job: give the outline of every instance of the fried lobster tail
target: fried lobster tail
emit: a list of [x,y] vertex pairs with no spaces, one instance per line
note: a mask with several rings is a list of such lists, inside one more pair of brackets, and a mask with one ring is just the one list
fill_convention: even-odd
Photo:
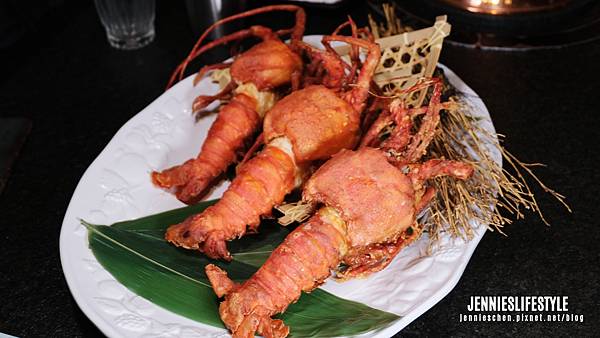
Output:
[[[385,268],[401,249],[419,236],[421,229],[416,220],[417,215],[434,195],[430,188],[424,188],[425,181],[433,177],[447,175],[466,180],[472,173],[472,167],[461,162],[437,160],[430,160],[422,164],[415,163],[396,165],[408,161],[409,157],[415,156],[412,150],[425,143],[429,143],[429,131],[437,124],[436,119],[440,106],[434,97],[425,114],[424,120],[417,134],[408,136],[402,148],[379,149],[363,147],[356,151],[343,150],[319,168],[306,184],[303,193],[303,199],[308,202],[323,205],[311,218],[288,235],[282,244],[274,250],[263,266],[245,283],[238,285],[229,280],[225,272],[212,265],[206,266],[206,272],[217,295],[224,298],[219,308],[221,318],[234,337],[251,337],[256,332],[266,337],[285,337],[290,331],[280,320],[272,320],[272,316],[285,310],[289,304],[296,301],[302,291],[309,292],[323,282],[334,270],[337,278],[344,279],[364,276]],[[403,115],[412,113],[397,104],[391,108],[391,115]],[[400,137],[396,133],[407,131],[394,124],[391,137]],[[433,95],[439,94],[436,87]]]
[[256,113],[257,103],[255,98],[243,94],[235,95],[228,104],[221,108],[217,118],[210,128],[208,134],[199,154],[196,158],[188,160],[183,164],[168,169],[161,172],[152,172],[152,179],[155,185],[164,188],[177,187],[176,195],[182,202],[190,204],[201,198],[215,178],[219,176],[239,155],[240,150],[247,141],[249,136],[255,133],[261,121],[260,115]]
[[[379,46],[366,40],[337,36],[326,37],[324,41],[341,41],[368,49],[368,54],[355,86],[349,91],[340,93],[340,88],[330,88],[320,85],[312,85],[292,93],[277,102],[265,117],[263,132],[266,147],[258,156],[243,164],[228,190],[217,204],[210,207],[200,214],[192,216],[182,223],[170,227],[165,236],[168,241],[176,245],[191,249],[198,249],[211,258],[232,259],[227,251],[225,242],[244,235],[247,230],[256,231],[261,217],[271,214],[272,207],[281,203],[285,195],[303,181],[305,168],[313,162],[319,160],[325,160],[342,149],[353,148],[358,142],[360,135],[360,116],[368,93],[369,85],[380,56]],[[344,77],[344,67],[331,66],[327,68],[331,76]],[[310,50],[312,56],[329,52]],[[327,65],[336,63],[332,60]]]
[[310,292],[329,276],[331,270],[337,266],[346,246],[345,231],[344,225],[337,216],[329,214],[335,212],[330,209],[322,209],[306,223],[292,232],[274,252],[269,259],[251,278],[241,285],[235,285],[229,280],[224,272],[214,265],[207,265],[206,272],[213,287],[219,296],[225,295],[226,299],[219,307],[220,316],[232,333],[233,337],[254,337],[255,332],[265,337],[286,337],[290,329],[280,320],[275,320],[270,317],[285,310],[288,305],[297,301],[302,292]]
[[[215,23],[205,31],[190,54],[174,73],[170,85],[177,77],[181,79],[188,64],[207,50],[219,45],[249,37],[257,37],[263,41],[237,56],[230,66],[231,83],[215,96],[198,96],[192,106],[194,112],[199,112],[216,99],[232,99],[221,108],[217,118],[210,128],[206,139],[198,156],[182,164],[160,172],[152,172],[152,180],[155,185],[164,188],[175,188],[175,194],[182,202],[190,204],[196,202],[204,196],[214,181],[218,177],[233,163],[251,142],[252,137],[259,130],[266,111],[270,109],[277,99],[273,89],[296,82],[302,70],[302,60],[295,51],[304,31],[305,15],[301,7],[290,5],[268,6],[226,18]],[[289,11],[296,12],[296,24],[292,31],[292,40],[290,46],[282,42],[276,33],[265,27],[254,26],[221,38],[202,46],[201,45],[210,32],[220,25],[238,19],[274,10]],[[195,83],[209,70],[229,67],[228,63],[203,67],[193,83]]]
[[267,146],[261,153],[242,166],[237,176],[219,202],[208,208],[202,213],[187,218],[184,222],[170,227],[164,236],[168,241],[185,248],[199,250],[212,258],[222,258],[230,260],[230,255],[226,248],[225,241],[232,239],[245,233],[247,225],[251,230],[256,228],[260,222],[260,217],[269,213],[274,205],[281,203],[287,192],[293,188],[295,179],[294,170],[294,163],[287,153],[274,146]]

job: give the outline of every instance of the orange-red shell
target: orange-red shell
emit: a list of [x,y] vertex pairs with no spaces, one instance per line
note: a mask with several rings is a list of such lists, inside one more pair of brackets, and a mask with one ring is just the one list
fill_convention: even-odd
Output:
[[311,161],[328,158],[342,149],[353,148],[359,137],[360,115],[349,103],[339,97],[331,90],[323,86],[315,85],[294,92],[277,102],[267,115],[264,122],[264,130],[265,140],[269,141],[280,136],[285,136],[290,139],[297,162]]
[[215,121],[210,128],[205,141],[197,158],[186,161],[184,164],[170,168],[161,172],[152,172],[153,183],[163,188],[177,187],[176,196],[183,202],[189,204],[195,203],[204,196],[211,184],[237,157],[239,152],[244,149],[244,145],[260,124],[260,116],[256,113],[257,100],[245,94],[236,94],[228,104],[222,107]]
[[[312,290],[324,281],[339,263],[341,253],[339,248],[346,246],[344,236],[337,227],[329,223],[321,214],[317,213],[308,221],[297,228],[273,251],[269,258],[254,275],[241,285],[237,286],[219,269],[210,265],[205,268],[215,292],[219,295],[226,294],[225,299],[219,306],[220,317],[228,328],[233,332],[233,337],[253,337],[254,327],[258,326],[258,331],[266,337],[286,337],[289,329],[279,320],[273,320],[268,317],[283,312],[289,304],[294,302],[301,296],[301,291],[308,292]],[[274,335],[270,336],[260,328],[266,325],[273,326]]]
[[236,58],[231,66],[230,71],[234,80],[239,83],[254,83],[259,90],[268,90],[291,82],[292,73],[302,71],[302,59],[295,53],[284,43],[278,40],[270,39],[257,44]]
[[255,157],[243,165],[227,190],[219,201],[199,214],[189,216],[184,222],[170,226],[165,235],[166,239],[173,244],[190,249],[199,249],[212,258],[230,258],[225,245],[225,241],[244,235],[247,228],[256,229],[260,222],[260,217],[270,213],[274,205],[280,204],[287,193],[294,188],[294,163],[288,154],[276,147],[268,146]]
[[388,162],[383,152],[372,148],[362,148],[357,151],[351,151],[343,150],[317,170],[306,184],[303,194],[305,200],[323,203],[336,209],[347,223],[350,247],[357,247],[394,240],[397,236],[414,223],[415,219],[414,191],[411,179]]

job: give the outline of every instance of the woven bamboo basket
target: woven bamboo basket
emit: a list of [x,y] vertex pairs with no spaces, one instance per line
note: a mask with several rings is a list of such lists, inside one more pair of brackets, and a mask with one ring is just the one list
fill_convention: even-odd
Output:
[[[415,85],[420,79],[432,76],[437,64],[441,51],[444,39],[450,34],[451,28],[446,16],[439,16],[432,27],[376,39],[382,50],[382,56],[373,80],[382,88],[386,96],[399,96],[404,99],[408,107],[421,106],[426,94],[426,89],[414,92],[409,95],[399,93],[403,90]],[[336,47],[336,51],[342,55],[347,56],[350,50],[349,46]]]

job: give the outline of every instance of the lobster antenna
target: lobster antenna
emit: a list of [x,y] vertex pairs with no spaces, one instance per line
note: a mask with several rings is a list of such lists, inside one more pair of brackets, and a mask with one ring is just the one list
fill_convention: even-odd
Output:
[[238,33],[244,32],[246,34],[231,34],[229,39],[221,40],[221,43],[215,44],[211,44],[209,48],[203,49],[198,53],[198,49],[211,32],[221,25],[240,19],[272,11],[296,11],[296,23],[291,32],[291,37],[293,45],[297,41],[301,40],[305,28],[306,16],[304,11],[301,7],[294,5],[272,5],[259,8],[227,17],[219,20],[206,29],[197,41],[191,51],[186,58],[176,69],[172,75],[167,86],[167,88],[171,87],[177,78],[179,82],[182,79],[188,64],[194,59],[207,50],[223,43],[240,39],[248,35],[247,30],[239,32]]

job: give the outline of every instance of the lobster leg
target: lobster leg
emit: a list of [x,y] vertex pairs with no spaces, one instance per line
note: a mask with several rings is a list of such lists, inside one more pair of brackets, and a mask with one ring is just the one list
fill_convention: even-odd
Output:
[[396,125],[391,136],[383,142],[381,146],[383,150],[389,150],[404,149],[410,143],[411,137],[411,129],[413,128],[412,117],[401,101],[393,101],[390,108],[393,115],[393,119]]
[[290,303],[297,301],[302,292],[309,292],[318,286],[330,275],[330,271],[338,265],[347,248],[345,224],[334,209],[327,207],[321,209],[305,223],[292,232],[253,276],[240,286],[231,287],[232,283],[218,267],[209,264],[206,268],[206,272],[217,295],[223,294],[223,290],[229,290],[219,308],[220,316],[234,337],[252,337],[255,331],[266,337],[286,337],[289,330],[281,320],[274,320],[270,317],[284,311]]
[[238,174],[220,200],[214,205],[206,209],[203,213],[191,216],[181,223],[169,227],[165,235],[166,239],[173,244],[189,249],[196,249],[201,251],[211,258],[223,258],[231,261],[231,256],[227,250],[225,242],[244,235],[248,227],[254,231],[259,224],[261,216],[270,214],[273,206],[282,202],[284,197],[295,186],[296,166],[292,157],[288,153],[273,145],[267,145],[262,152],[242,166]]
[[370,102],[365,110],[363,119],[361,126],[361,130],[369,130],[371,126],[375,121],[378,117],[381,112],[385,109],[387,98],[383,97],[383,93],[380,87],[373,81],[371,81],[371,86],[370,90],[374,95],[370,98]]
[[424,116],[419,130],[416,135],[413,136],[410,144],[405,151],[404,161],[408,163],[413,163],[420,159],[424,155],[429,144],[434,136],[440,120],[440,111],[442,108],[441,104],[440,106],[441,94],[443,87],[441,80],[435,79],[433,91],[427,110]]
[[323,36],[323,43],[326,44],[334,41],[338,41],[367,49],[367,55],[360,71],[354,88],[345,94],[345,98],[354,108],[357,112],[363,112],[366,105],[367,99],[369,94],[369,90],[372,78],[381,56],[380,48],[378,44],[366,40],[343,36]]
[[[319,80],[320,74],[315,74],[318,79],[309,79],[309,81],[316,81],[321,83],[328,88],[338,90],[342,88],[344,77],[345,63],[334,53],[324,51],[316,48],[303,42],[298,42],[298,46],[309,54],[312,62],[319,62],[323,68],[318,68],[318,70],[326,70],[325,74]],[[316,63],[312,64],[316,66]]]
[[[357,70],[361,65],[359,50],[359,46],[353,45],[352,44],[350,54],[351,66],[349,71],[346,77],[346,83],[350,83],[354,82]],[[345,26],[350,26],[351,32],[353,38],[358,38],[358,30],[356,25],[351,16],[348,16],[348,20],[337,27],[331,35],[336,36]],[[330,43],[324,41],[324,45],[327,50],[335,55],[338,55],[333,48]]]
[[[391,150],[397,153],[404,152],[402,159],[403,163],[409,163],[417,161],[433,137],[435,130],[439,121],[439,111],[447,108],[451,106],[451,102],[440,103],[441,91],[441,83],[439,79],[432,79],[418,83],[400,92],[407,93],[426,88],[434,83],[434,90],[429,106],[407,109],[402,100],[395,100],[390,103],[370,126],[361,141],[360,147],[379,147],[387,151]],[[421,128],[417,135],[413,136],[410,133],[413,126],[412,119],[420,115],[426,115],[422,122]],[[393,125],[395,125],[389,138],[382,141],[379,138],[384,130]],[[410,145],[411,149],[405,149]]]
[[473,167],[466,163],[458,161],[431,159],[422,164],[410,166],[410,176],[414,184],[424,181],[428,179],[443,176],[451,176],[463,180],[467,179],[473,173]]
[[232,80],[218,93],[214,95],[201,95],[197,97],[194,101],[192,105],[192,110],[194,113],[198,113],[207,106],[216,100],[222,100],[230,97],[233,90],[235,89],[236,85]]
[[369,128],[364,134],[362,138],[360,143],[359,148],[368,147],[375,147],[379,146],[380,140],[379,141],[380,134],[383,130],[385,128],[392,124],[394,120],[389,110],[390,109],[384,109],[377,117],[373,122]]

